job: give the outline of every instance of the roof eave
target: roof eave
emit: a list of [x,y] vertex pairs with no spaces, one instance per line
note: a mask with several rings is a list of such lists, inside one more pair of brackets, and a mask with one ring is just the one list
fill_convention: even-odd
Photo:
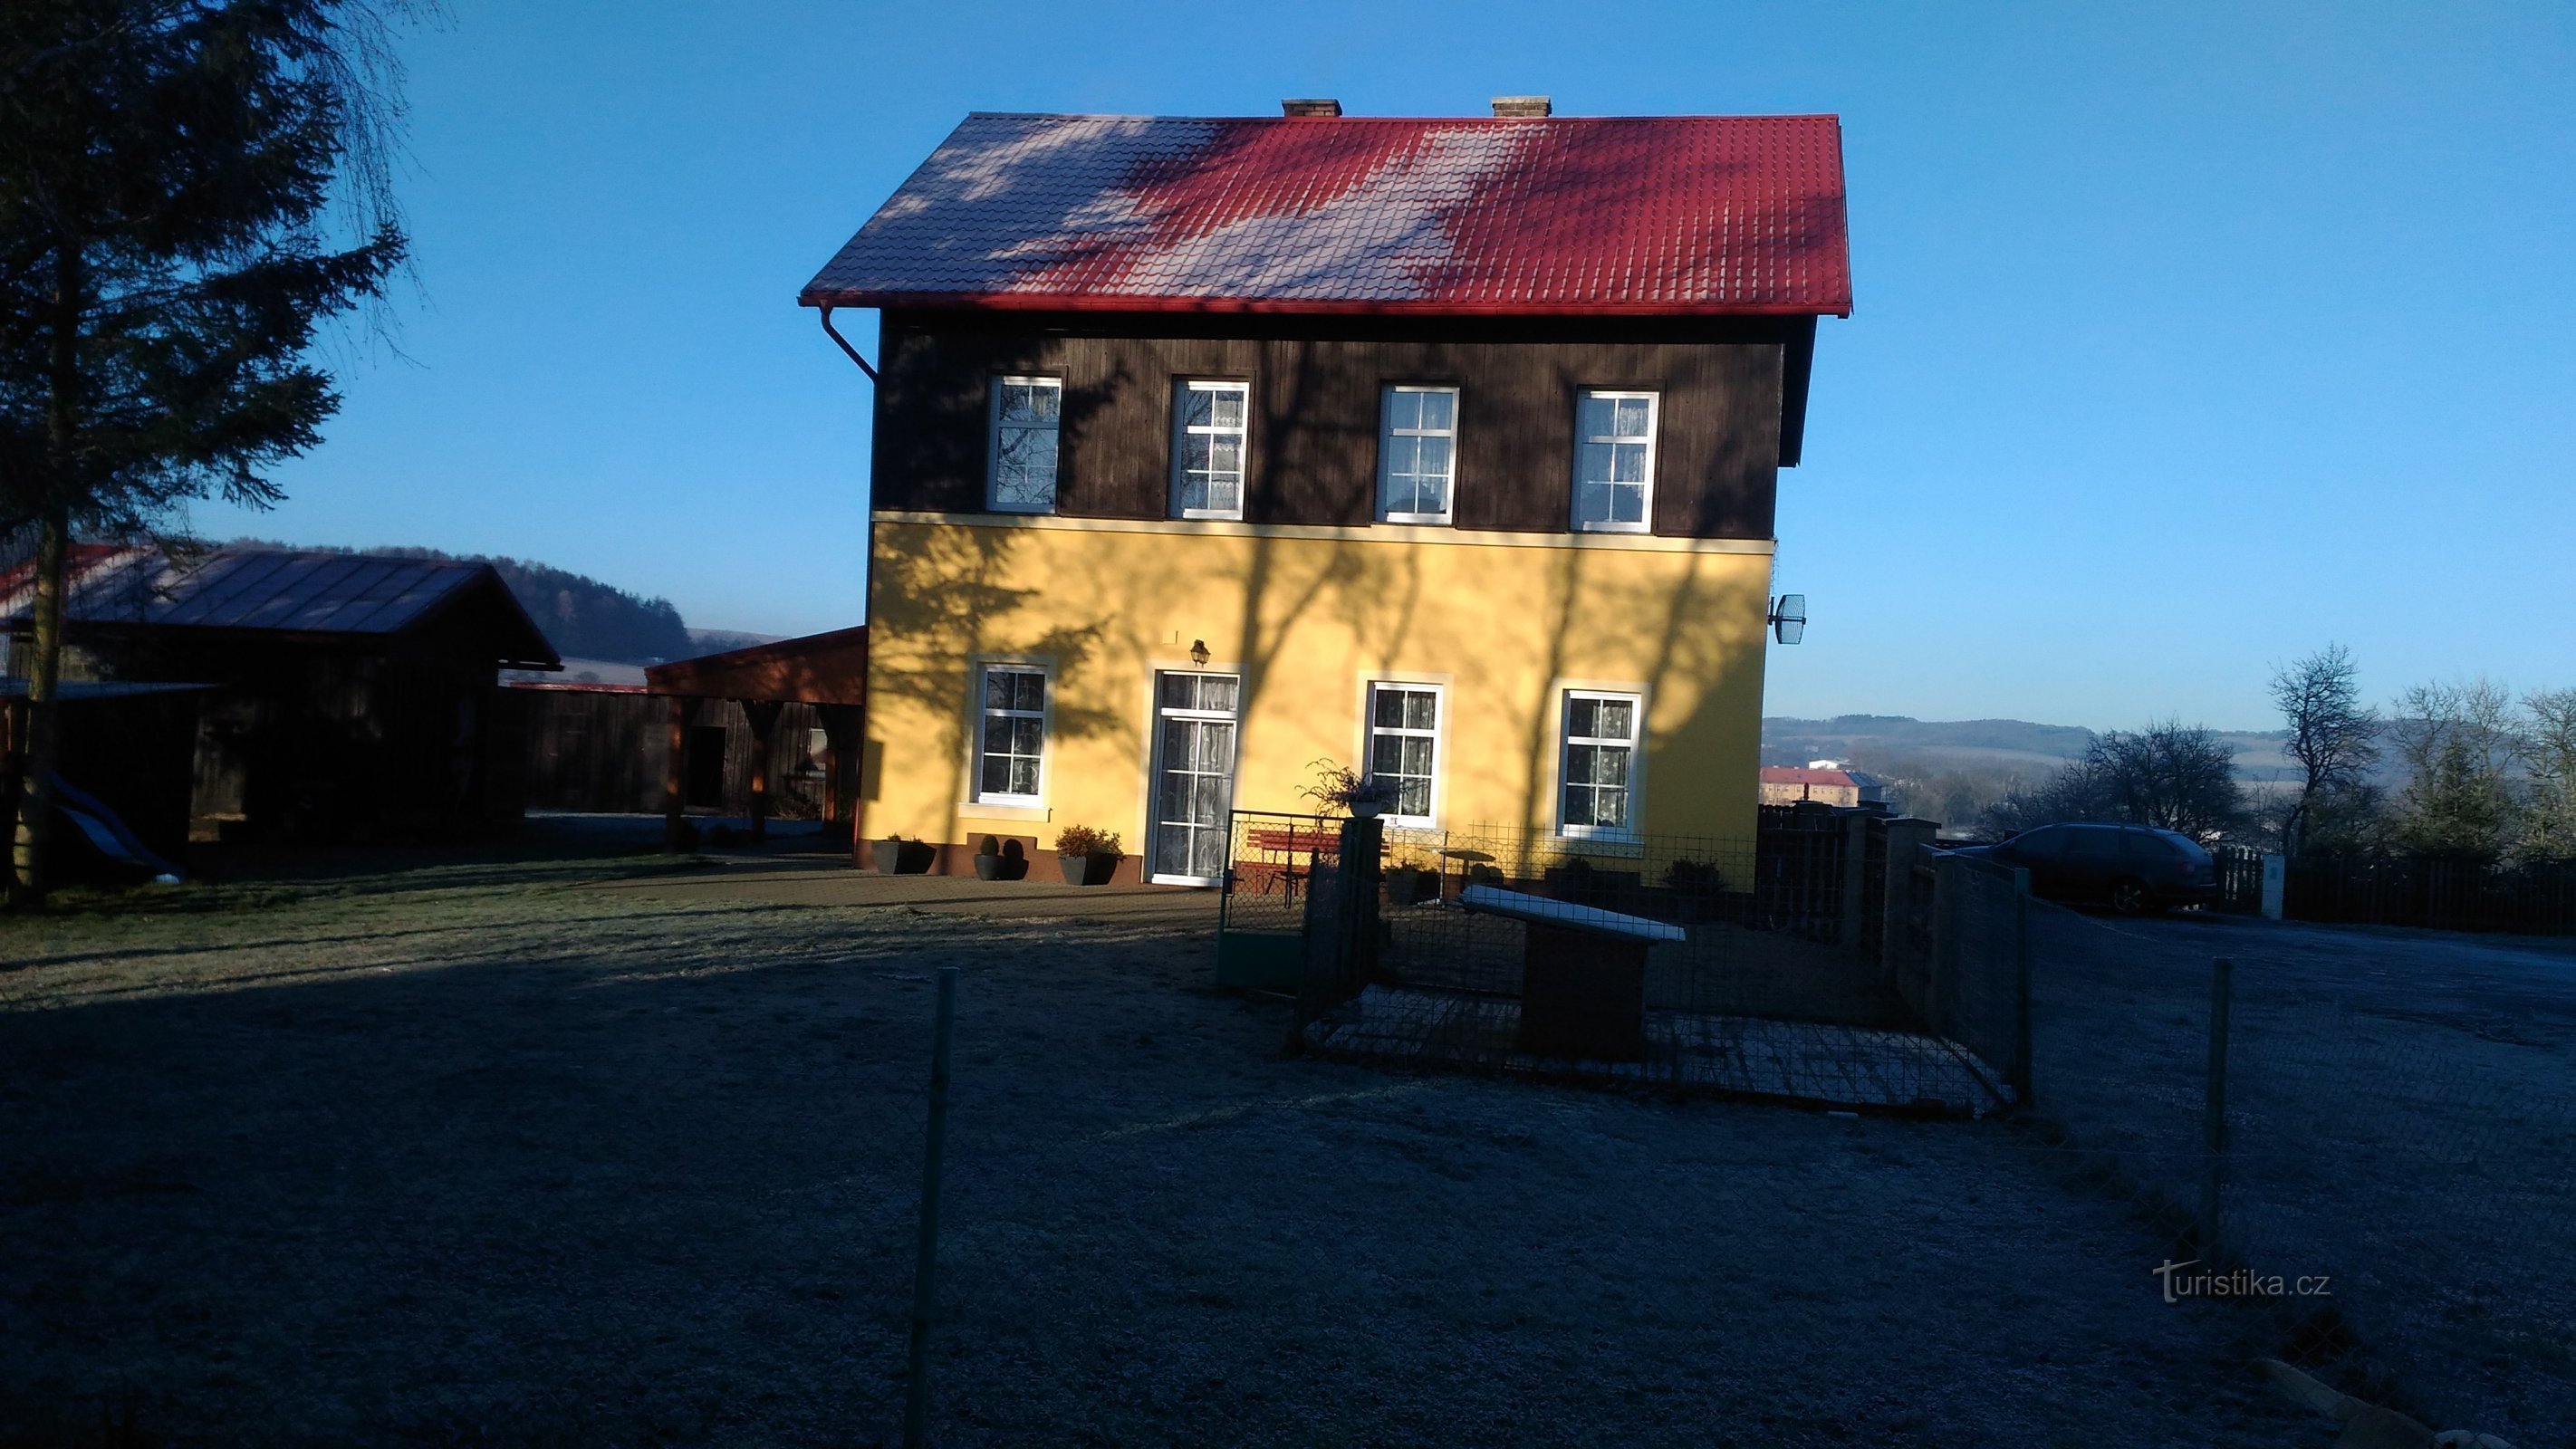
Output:
[[1848,297],[1823,306],[1809,301],[1769,304],[1638,302],[1457,302],[1453,301],[1266,299],[1191,296],[1143,296],[1098,293],[966,292],[909,293],[808,288],[798,296],[799,306],[938,310],[1216,314],[1473,316],[1552,317],[1587,316],[1682,317],[1749,316],[1851,316]]

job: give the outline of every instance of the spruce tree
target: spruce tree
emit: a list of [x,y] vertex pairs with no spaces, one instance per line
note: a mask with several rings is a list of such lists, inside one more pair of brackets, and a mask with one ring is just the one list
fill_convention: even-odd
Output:
[[0,527],[35,533],[28,737],[12,855],[11,898],[41,900],[48,870],[68,547],[76,531],[110,537],[147,533],[191,497],[265,505],[281,497],[266,470],[313,445],[338,400],[327,374],[309,358],[319,323],[380,298],[407,245],[390,186],[391,142],[400,116],[387,10],[359,0],[10,0],[0,7]]

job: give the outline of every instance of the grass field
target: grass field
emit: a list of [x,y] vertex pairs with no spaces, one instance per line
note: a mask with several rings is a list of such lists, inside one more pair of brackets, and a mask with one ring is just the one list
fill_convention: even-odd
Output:
[[2199,1196],[2212,960],[2234,962],[2227,1099],[2231,1150],[2223,1209],[2227,1252],[2270,1275],[2331,1277],[2332,1293],[2282,1307],[2292,1316],[2327,1308],[2360,1333],[2359,1350],[2337,1365],[2352,1381],[2446,1426],[2484,1429],[2523,1445],[2576,1443],[2576,978],[2576,942],[2279,924],[2216,915],[2119,922],[2045,907],[2032,915],[2040,1110],[2071,1127],[2084,1152],[2113,1154],[2136,1185],[2189,1211]]
[[643,857],[531,855],[184,890],[164,911],[97,910],[0,923],[0,1444],[93,1442],[102,1404],[166,1444],[870,1444],[891,1441],[899,1416],[933,969],[964,970],[934,1391],[940,1444],[2323,1445],[2332,1435],[2265,1398],[2243,1370],[2248,1320],[2224,1306],[2159,1301],[2156,1238],[2117,1200],[2071,1188],[2004,1126],[1864,1119],[1372,1071],[1279,1055],[1284,1009],[1209,992],[1211,904],[1204,895],[869,878],[814,860],[752,859],[677,868]]

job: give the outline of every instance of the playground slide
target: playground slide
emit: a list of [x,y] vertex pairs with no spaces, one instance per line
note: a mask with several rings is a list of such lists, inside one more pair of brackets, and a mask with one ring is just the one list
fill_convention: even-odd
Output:
[[180,869],[147,848],[110,806],[63,780],[57,773],[47,776],[53,788],[57,808],[103,856],[143,871],[156,883],[177,883],[181,878]]

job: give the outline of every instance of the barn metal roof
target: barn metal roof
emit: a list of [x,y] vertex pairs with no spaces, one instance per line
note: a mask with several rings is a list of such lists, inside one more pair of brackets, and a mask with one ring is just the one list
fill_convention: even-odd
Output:
[[[79,561],[70,582],[66,613],[74,622],[343,635],[394,635],[418,625],[478,588],[492,590],[507,609],[498,657],[514,664],[556,665],[555,652],[491,566],[477,562],[277,550],[219,549],[191,558],[175,558],[159,548],[131,547],[96,552]],[[33,609],[31,574],[21,569],[0,580],[0,625],[24,627]]]
[[1831,115],[1736,117],[1372,118],[1174,118],[971,114],[802,291],[803,304],[1076,310],[1475,314],[1849,314],[1851,301],[1839,119]]

